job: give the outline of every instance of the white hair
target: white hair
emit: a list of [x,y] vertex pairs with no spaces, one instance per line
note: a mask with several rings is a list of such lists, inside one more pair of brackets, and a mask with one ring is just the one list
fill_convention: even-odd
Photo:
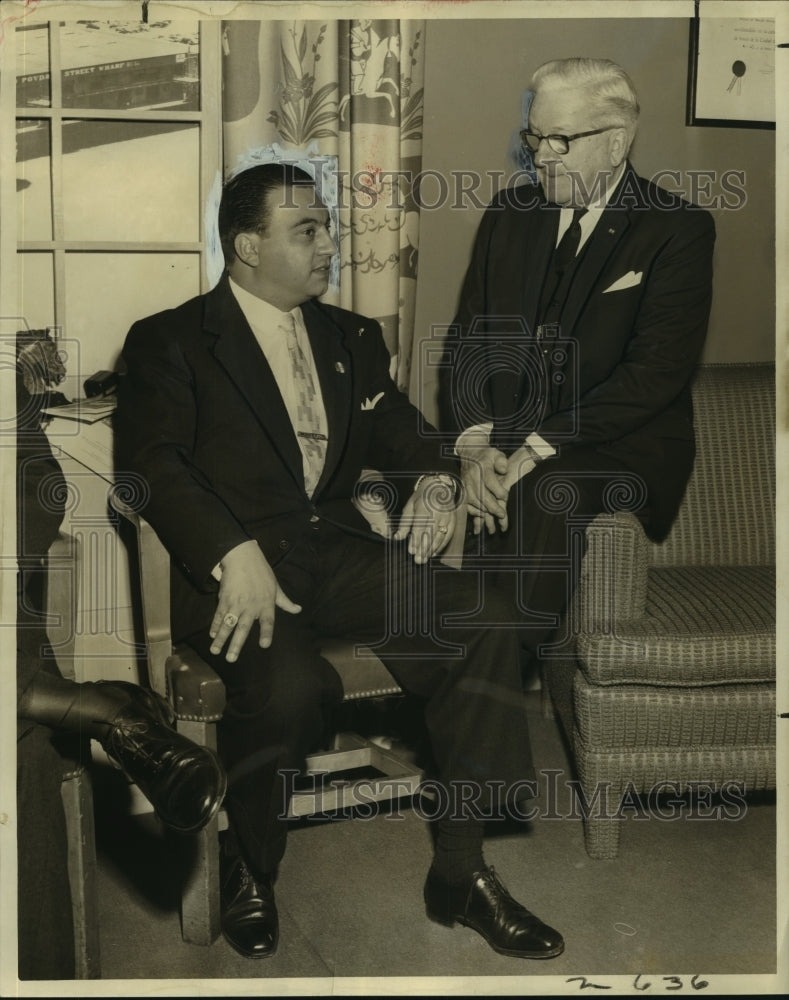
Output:
[[568,88],[581,88],[587,92],[590,116],[589,127],[620,126],[626,130],[628,150],[634,138],[640,110],[636,90],[628,74],[612,60],[576,57],[546,62],[534,72],[529,88],[536,93],[541,89]]

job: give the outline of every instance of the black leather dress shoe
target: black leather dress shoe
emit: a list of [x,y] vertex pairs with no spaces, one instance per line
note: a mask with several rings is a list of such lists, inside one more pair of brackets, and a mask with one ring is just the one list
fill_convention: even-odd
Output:
[[557,931],[544,924],[533,914],[511,897],[490,866],[473,875],[471,881],[455,886],[443,881],[431,868],[425,884],[424,894],[428,917],[451,927],[456,921],[477,931],[495,951],[510,956],[535,959],[557,957],[564,949],[564,940]]
[[279,932],[278,917],[274,895],[272,877],[268,875],[257,878],[253,877],[243,860],[237,856],[230,858],[221,855],[221,918],[223,935],[230,945],[245,958],[261,959],[273,955],[277,949]]
[[109,725],[107,734],[100,741],[108,755],[139,788],[152,804],[163,823],[180,833],[193,833],[205,826],[217,812],[225,794],[227,783],[226,774],[213,750],[195,744],[174,729],[175,716],[168,702],[157,694],[133,684],[112,681],[100,683],[104,693],[128,699]]

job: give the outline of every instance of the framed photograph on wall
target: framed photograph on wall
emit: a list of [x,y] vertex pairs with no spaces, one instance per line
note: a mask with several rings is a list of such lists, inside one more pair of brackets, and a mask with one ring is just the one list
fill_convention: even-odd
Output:
[[775,23],[773,18],[754,17],[708,18],[703,16],[693,18],[690,23],[690,42],[686,125],[775,129]]

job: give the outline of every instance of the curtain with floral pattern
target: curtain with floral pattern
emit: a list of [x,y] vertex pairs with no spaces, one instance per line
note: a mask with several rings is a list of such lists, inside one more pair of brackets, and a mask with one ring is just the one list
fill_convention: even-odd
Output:
[[424,27],[423,21],[362,19],[358,20],[230,21],[223,25],[223,108],[225,177],[253,162],[276,158],[317,162],[325,179],[322,192],[336,222],[340,254],[327,300],[379,320],[392,358],[392,372],[400,388],[408,387],[414,322],[419,228],[418,185],[421,163],[423,107]]

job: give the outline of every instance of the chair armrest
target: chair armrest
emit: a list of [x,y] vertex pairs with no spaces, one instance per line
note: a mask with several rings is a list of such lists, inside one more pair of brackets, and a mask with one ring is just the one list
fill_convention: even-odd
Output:
[[631,512],[598,515],[587,528],[587,550],[583,563],[576,598],[577,627],[580,633],[609,633],[617,623],[643,617],[646,605],[648,557],[648,541],[641,524]]
[[185,721],[218,722],[222,717],[226,702],[225,688],[221,679],[209,665],[188,645],[179,645],[168,658],[166,664],[167,677],[172,697],[172,703],[178,718]]

